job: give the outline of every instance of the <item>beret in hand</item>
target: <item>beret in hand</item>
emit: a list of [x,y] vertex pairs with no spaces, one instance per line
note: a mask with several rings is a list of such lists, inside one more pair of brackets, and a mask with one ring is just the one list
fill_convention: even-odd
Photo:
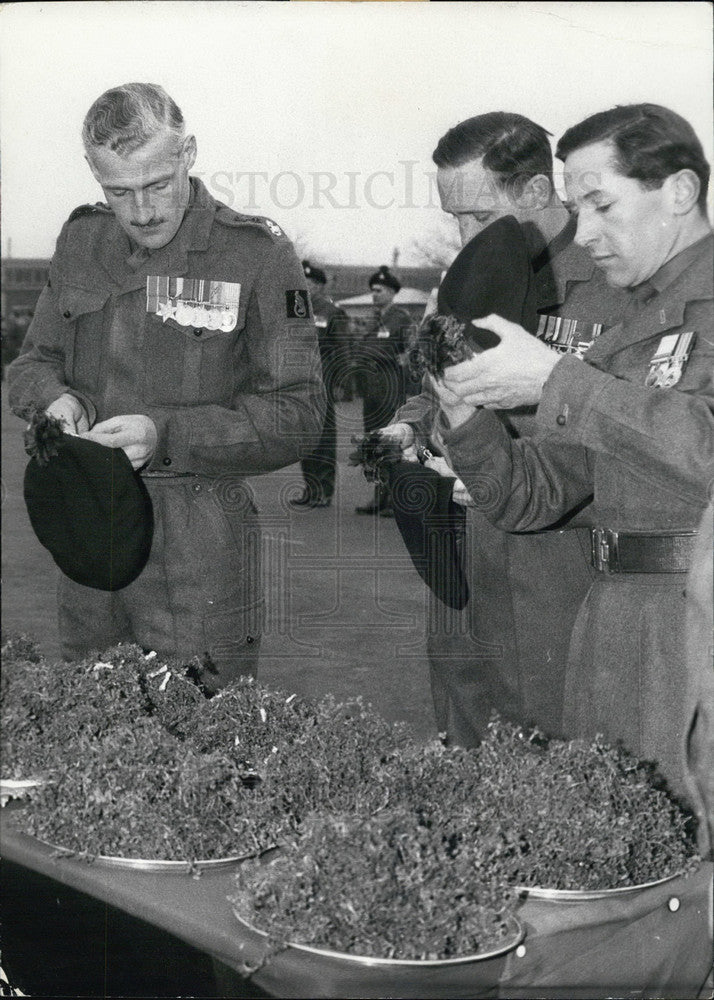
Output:
[[25,448],[30,457],[24,476],[24,496],[30,521],[38,539],[49,551],[61,571],[75,583],[105,591],[119,591],[138,577],[148,560],[153,536],[153,512],[150,498],[143,482],[122,449],[113,449],[64,432],[59,421],[45,413],[36,413],[25,435]]
[[410,345],[410,363],[415,375],[426,370],[437,376],[442,375],[445,367],[461,362],[474,354],[497,345],[499,338],[493,332],[473,326],[471,321],[489,314],[496,314],[535,333],[538,322],[536,289],[529,248],[520,225],[513,215],[497,219],[468,242],[455,259],[441,282],[437,297],[437,312],[425,318]]

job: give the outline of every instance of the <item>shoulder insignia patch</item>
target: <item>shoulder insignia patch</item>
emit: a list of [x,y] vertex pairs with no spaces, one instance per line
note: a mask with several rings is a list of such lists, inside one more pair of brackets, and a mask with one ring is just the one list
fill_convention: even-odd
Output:
[[270,233],[274,238],[287,239],[286,235],[279,225],[270,219],[262,216],[253,216],[242,214],[223,205],[216,213],[216,220],[226,225],[236,227],[245,225],[249,225],[259,227],[263,232]]
[[112,210],[104,203],[99,202],[94,204],[87,204],[81,205],[74,209],[70,215],[68,221],[72,221],[81,217],[102,214],[113,214]]
[[274,236],[279,237],[283,237],[286,235],[279,226],[274,222],[270,219],[266,218],[262,218],[261,220]]

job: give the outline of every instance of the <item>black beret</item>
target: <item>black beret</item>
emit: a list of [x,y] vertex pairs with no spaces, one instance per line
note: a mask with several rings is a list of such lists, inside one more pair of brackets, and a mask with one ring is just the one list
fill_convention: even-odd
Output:
[[361,438],[351,439],[359,448],[349,456],[350,465],[363,465],[365,477],[388,488],[396,522],[416,570],[433,592],[444,604],[459,610],[466,605],[469,592],[461,561],[460,542],[464,529],[465,509],[452,500],[455,477],[446,477],[419,463],[403,461],[399,444],[378,429]]
[[[478,234],[463,247],[444,277],[438,290],[437,309],[439,314],[453,316],[464,324],[492,313],[519,324],[532,333],[536,332],[538,323],[536,293],[529,250],[521,226],[513,216],[506,216],[498,219]],[[484,340],[483,347],[494,346],[499,339],[492,331],[478,331]]]
[[311,280],[323,284],[327,284],[327,278],[324,270],[311,264],[308,260],[303,260],[302,265],[305,276]]
[[397,278],[392,274],[386,265],[382,265],[377,272],[371,275],[369,279],[369,288],[376,284],[382,285],[391,288],[396,292],[400,291],[401,285]]
[[[83,438],[63,433],[52,418],[35,418],[26,436],[26,448],[32,456],[25,471],[24,496],[31,524],[41,544],[49,550],[55,562],[64,574],[76,583],[104,591],[116,591],[128,585],[139,575],[149,557],[153,532],[152,504],[145,486],[122,449],[113,449]],[[49,448],[47,444],[48,428],[50,432]]]
[[402,461],[387,464],[392,505],[396,522],[416,570],[435,595],[447,606],[461,610],[468,601],[469,591],[461,560],[460,543],[464,529],[465,509],[453,501],[452,496],[455,477],[444,477],[437,472],[418,463]]
[[538,321],[535,281],[528,245],[520,225],[512,215],[499,219],[475,236],[461,251],[445,275],[438,290],[436,312],[427,314],[410,340],[409,361],[412,374],[420,378],[425,370],[440,378],[447,366],[461,362],[475,353],[497,345],[501,339],[491,331],[473,326],[472,320],[492,313],[519,324],[532,333],[536,333]]

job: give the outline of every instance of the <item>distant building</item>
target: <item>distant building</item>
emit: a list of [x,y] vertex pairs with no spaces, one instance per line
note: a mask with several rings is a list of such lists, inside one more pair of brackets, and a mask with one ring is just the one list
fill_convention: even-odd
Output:
[[[393,299],[394,304],[400,306],[408,312],[413,320],[419,321],[423,315],[429,296],[427,292],[421,289],[403,286]],[[337,305],[344,309],[353,320],[365,320],[373,314],[374,308],[371,292],[366,293],[344,299],[335,299]]]
[[50,260],[34,258],[7,258],[2,260],[1,274],[2,290],[1,312],[3,319],[8,320],[14,316],[19,316],[33,313],[38,298],[48,279]]
[[[321,264],[327,275],[328,280],[326,288],[327,294],[334,300],[350,298],[369,292],[368,278],[379,268],[379,261],[372,265],[357,265]],[[405,288],[417,289],[428,293],[440,283],[441,269],[437,267],[398,267],[390,268]]]

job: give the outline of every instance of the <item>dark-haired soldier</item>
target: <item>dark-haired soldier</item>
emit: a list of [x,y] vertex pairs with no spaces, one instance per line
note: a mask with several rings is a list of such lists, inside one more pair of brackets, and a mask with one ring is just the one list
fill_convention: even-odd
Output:
[[[566,529],[566,524],[528,535],[512,535],[492,525],[480,510],[468,506],[463,554],[470,595],[468,606],[459,612],[431,600],[427,644],[437,725],[450,742],[470,746],[480,741],[493,710],[558,735],[561,731],[564,676],[571,631],[578,610],[590,584],[588,532]],[[540,323],[539,335],[556,356],[585,351],[600,331],[617,322],[625,297],[609,287],[585,251],[574,243],[575,223],[554,191],[550,134],[526,117],[510,112],[493,112],[473,117],[453,127],[441,138],[433,154],[442,208],[456,219],[464,246],[498,218],[510,215],[518,219],[530,248]],[[387,431],[399,437],[404,448],[430,441],[439,404],[428,384],[421,395],[408,399]],[[531,432],[535,408],[523,408],[499,411],[498,418],[513,437]]]
[[109,204],[75,209],[60,233],[48,283],[41,295],[21,353],[8,371],[11,406],[22,417],[39,408],[62,420],[69,431],[110,447],[122,448],[143,478],[153,504],[154,534],[150,557],[139,578],[119,591],[105,592],[59,578],[59,623],[64,655],[78,658],[121,641],[134,642],[168,656],[201,657],[206,666],[204,686],[214,690],[240,675],[256,672],[263,617],[258,516],[245,478],[292,464],[319,434],[322,425],[323,395],[316,339],[303,272],[288,239],[273,221],[240,215],[214,199],[190,172],[196,157],[196,139],[186,133],[182,111],[160,86],[133,82],[107,91],[90,108],[82,128],[86,159]]
[[[590,529],[594,581],[576,619],[567,666],[564,726],[568,736],[588,738],[600,732],[610,741],[621,740],[634,754],[656,761],[675,789],[681,791],[686,690],[685,583],[700,522],[714,490],[714,242],[705,207],[710,170],[695,132],[680,115],[654,104],[637,104],[600,112],[568,130],[558,144],[558,156],[564,160],[566,189],[577,219],[576,241],[588,251],[611,285],[629,291],[622,323],[601,335],[583,358],[555,355],[516,325],[492,316],[478,323],[500,335],[500,345],[447,370],[443,383],[436,383],[443,412],[443,437],[454,465],[478,507],[492,523],[508,531],[538,531],[577,510]],[[533,436],[514,440],[490,408],[538,403]],[[480,488],[486,480],[492,485],[487,501]]]
[[[406,393],[406,375],[407,351],[412,322],[408,313],[392,301],[402,286],[387,266],[383,266],[368,279],[375,309],[366,333],[361,342],[357,345],[358,383],[363,402],[363,417],[365,434],[378,429],[390,420],[397,409],[404,401]],[[376,486],[373,500],[366,505],[357,507],[355,513],[390,516],[392,512],[388,493],[383,486]]]
[[325,271],[304,259],[302,264],[309,291],[318,336],[323,378],[327,398],[324,423],[320,440],[315,450],[301,460],[301,467],[305,483],[303,493],[291,502],[291,506],[306,509],[329,506],[335,489],[336,465],[336,429],[335,408],[336,394],[340,379],[346,368],[345,357],[347,346],[348,316],[325,293],[327,278]]

